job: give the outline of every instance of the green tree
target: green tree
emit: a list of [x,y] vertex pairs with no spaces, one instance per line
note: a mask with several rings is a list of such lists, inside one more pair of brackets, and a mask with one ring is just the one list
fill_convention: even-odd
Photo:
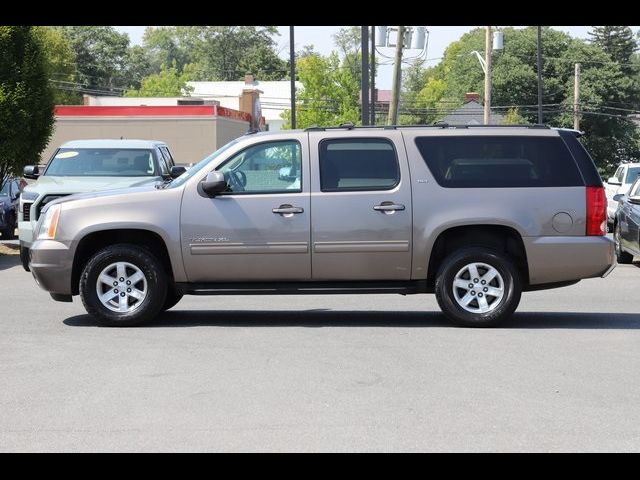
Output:
[[186,64],[190,61],[188,53],[184,44],[184,39],[179,35],[176,27],[166,26],[158,27],[146,27],[143,37],[143,48],[147,54],[149,63],[154,72],[160,71],[163,65],[175,65],[178,71],[181,72]]
[[[589,33],[592,42],[601,48],[614,61],[621,64],[626,64],[630,63],[633,53],[637,50],[638,46],[631,29],[627,26],[595,26]],[[627,72],[632,70],[629,65],[623,65],[623,71]]]
[[45,66],[48,77],[53,88],[54,104],[78,104],[82,102],[82,97],[77,91],[75,84],[76,76],[76,69],[75,54],[69,43],[64,35],[59,29],[43,26],[33,27],[33,32],[40,43],[42,48],[45,61]]
[[[563,32],[543,27],[543,40],[544,122],[553,126],[572,127],[573,83],[574,63],[582,63],[581,88],[581,108],[583,112],[580,127],[587,134],[583,139],[601,171],[608,171],[618,162],[638,158],[638,132],[624,110],[630,102],[637,101],[637,79],[625,72],[599,45],[574,38]],[[503,28],[505,50],[493,53],[492,92],[492,107],[495,111],[505,112],[516,107],[524,122],[537,122],[536,26],[521,29]],[[483,92],[484,73],[473,51],[483,52],[485,31],[482,27],[467,33],[447,47],[442,61],[430,72],[423,88],[431,81],[431,89],[438,85],[434,80],[444,81],[444,91],[434,90],[431,99],[440,97],[435,106],[441,117],[463,103],[464,94],[468,92]]]
[[187,73],[178,73],[175,63],[172,67],[167,68],[163,65],[160,72],[155,74],[150,75],[142,80],[140,89],[134,89],[128,90],[124,95],[128,97],[177,97],[187,95],[193,90],[193,87],[188,86],[187,82],[189,78]]
[[111,26],[65,26],[59,27],[66,37],[75,53],[78,82],[86,88],[106,93],[120,93],[130,85],[127,75],[127,61],[129,57],[129,38],[127,34],[118,32]]
[[0,183],[8,173],[19,173],[24,166],[30,163],[38,163],[40,154],[47,144],[53,127],[53,94],[49,85],[46,61],[42,47],[32,26],[0,26]]
[[[297,128],[306,128],[313,125],[328,126],[347,122],[358,123],[360,117],[359,94],[360,85],[350,68],[342,68],[338,54],[334,52],[326,57],[318,54],[308,52],[305,56],[297,59],[297,76],[304,89],[296,94],[296,110]],[[291,111],[287,110],[281,115],[285,120],[284,128],[291,128]]]
[[278,32],[275,26],[179,26],[169,27],[150,28],[145,32],[144,43],[150,54],[152,65],[172,64],[175,59],[178,71],[182,72],[186,65],[191,65],[192,79],[209,81],[218,80],[240,80],[248,70],[262,80],[277,80],[285,78],[287,73],[285,61],[279,58],[275,49],[276,43],[273,38]]

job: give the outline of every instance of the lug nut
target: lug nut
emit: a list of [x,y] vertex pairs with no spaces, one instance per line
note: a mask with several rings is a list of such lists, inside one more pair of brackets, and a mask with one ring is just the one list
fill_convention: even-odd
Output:
[[485,286],[483,289],[484,292],[487,292],[488,290],[487,286],[486,288]]
[[114,293],[117,294],[119,293],[119,290],[118,289],[114,289]]
[[478,296],[481,297],[483,296],[483,293],[478,293]]
[[125,297],[126,294],[123,292],[121,293],[120,294],[121,297]]
[[123,282],[124,280],[124,279],[122,276],[119,280],[121,281],[119,282]]
[[127,280],[126,285],[131,285],[131,281]]
[[469,289],[473,289],[474,288],[474,284],[472,283],[469,284]]
[[485,279],[484,281],[483,279],[481,282],[482,285],[485,285],[486,283]]
[[474,291],[472,291],[470,292],[472,296],[476,295],[476,292]]
[[478,283],[479,282],[479,278],[478,280],[477,278],[473,280],[475,282],[473,283]]
[[129,294],[131,292],[131,288],[128,288],[127,291]]
[[115,280],[113,283],[113,286],[117,286],[118,284],[117,280],[116,282]]

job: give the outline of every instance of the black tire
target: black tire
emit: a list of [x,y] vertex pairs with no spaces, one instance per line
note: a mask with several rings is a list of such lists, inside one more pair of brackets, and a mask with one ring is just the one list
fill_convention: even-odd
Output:
[[15,234],[16,224],[15,219],[11,213],[7,219],[7,228],[1,231],[2,236],[3,240],[11,240],[15,239]]
[[25,247],[20,246],[20,259],[23,267],[25,271],[30,272],[29,263],[29,249]]
[[623,250],[620,241],[620,226],[617,222],[614,227],[614,233],[615,251],[617,263],[622,264],[632,264],[634,256],[631,254]]
[[[167,276],[161,263],[152,253],[141,247],[128,244],[118,244],[104,248],[93,255],[84,268],[80,280],[80,295],[86,311],[96,319],[101,325],[125,327],[141,325],[154,319],[162,310],[167,295]],[[103,270],[115,262],[125,262],[133,265],[145,275],[147,292],[145,298],[132,311],[124,312],[117,312],[109,309],[99,300],[97,291],[98,277]]]
[[183,295],[178,293],[173,286],[168,287],[165,302],[162,308],[162,312],[170,309],[173,307],[182,299]]
[[[454,252],[444,260],[438,271],[435,284],[436,299],[444,314],[456,325],[468,327],[487,327],[496,326],[508,319],[516,309],[520,301],[522,290],[520,275],[513,262],[507,255],[487,248],[477,247],[471,247]],[[474,263],[482,263],[494,268],[502,278],[504,292],[501,299],[489,296],[495,302],[490,305],[492,309],[484,313],[473,313],[462,308],[455,298],[453,282],[457,274],[466,266]],[[478,300],[474,300],[479,307]],[[472,278],[469,285],[473,284]],[[482,292],[477,295],[482,296]]]

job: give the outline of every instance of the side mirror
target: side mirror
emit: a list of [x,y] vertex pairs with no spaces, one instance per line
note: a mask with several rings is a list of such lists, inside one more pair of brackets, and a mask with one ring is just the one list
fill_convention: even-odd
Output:
[[621,200],[625,195],[623,194],[617,194],[612,197],[612,198],[613,201],[617,202]]
[[26,178],[33,179],[37,179],[40,175],[38,166],[36,165],[28,165],[30,166],[25,166],[23,172],[23,176]]
[[172,168],[171,166],[170,174],[171,178],[177,178],[187,171],[185,167],[181,166],[173,166]]
[[220,193],[224,192],[227,188],[227,183],[222,172],[217,171],[213,171],[208,173],[204,181],[201,182],[201,187],[205,194],[211,197],[213,197]]
[[608,183],[612,185],[621,185],[621,182],[615,177],[611,177],[607,180],[607,184]]

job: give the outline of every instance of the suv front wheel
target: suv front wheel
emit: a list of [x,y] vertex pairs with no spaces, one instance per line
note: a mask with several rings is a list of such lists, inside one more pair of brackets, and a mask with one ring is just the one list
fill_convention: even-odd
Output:
[[107,326],[137,326],[154,319],[161,311],[167,295],[167,278],[161,263],[152,253],[143,248],[133,245],[119,244],[104,248],[96,253],[85,266],[80,279],[80,295],[87,312],[101,324]]
[[435,285],[436,298],[440,307],[447,317],[457,325],[479,327],[496,326],[511,316],[519,304],[522,288],[519,274],[512,261],[506,255],[489,249],[477,247],[464,249],[453,253],[444,260],[438,272]]

